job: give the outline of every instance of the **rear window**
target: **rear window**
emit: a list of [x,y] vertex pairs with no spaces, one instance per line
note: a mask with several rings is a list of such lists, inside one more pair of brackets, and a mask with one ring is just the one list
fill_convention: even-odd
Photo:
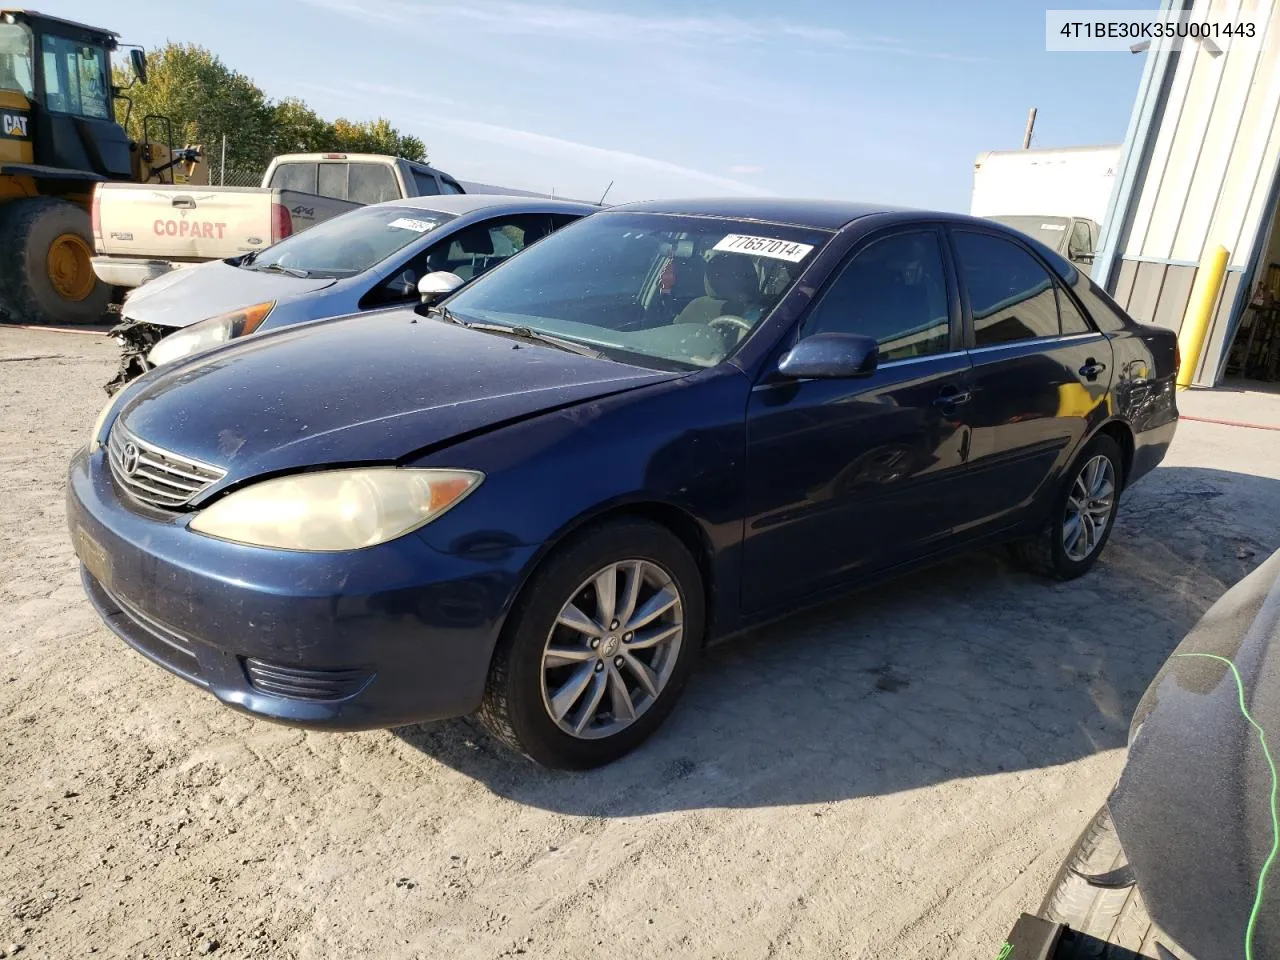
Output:
[[313,194],[317,192],[317,164],[313,162],[292,162],[279,164],[273,172],[268,187],[299,191]]
[[354,162],[349,165],[349,174],[347,199],[358,203],[369,204],[379,203],[400,198],[400,191],[391,167],[385,164]]

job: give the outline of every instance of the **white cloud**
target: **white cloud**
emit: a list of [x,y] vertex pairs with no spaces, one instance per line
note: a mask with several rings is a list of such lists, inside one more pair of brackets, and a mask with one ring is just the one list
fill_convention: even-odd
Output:
[[859,36],[841,28],[789,22],[781,19],[749,19],[731,15],[709,16],[652,16],[574,6],[517,3],[506,0],[474,0],[464,5],[450,2],[414,3],[407,0],[300,0],[308,5],[358,19],[408,26],[470,23],[495,33],[534,34],[558,38],[596,42],[673,44],[677,45],[766,43],[781,38],[837,49],[975,62],[983,58],[926,51],[908,46],[899,38],[874,35]]
[[738,176],[753,175],[762,173],[764,169],[762,166],[751,164],[734,164],[727,167],[727,173]]
[[468,119],[434,115],[416,115],[413,119],[426,126],[471,139],[555,159],[569,160],[598,169],[603,175],[612,176],[624,174],[628,170],[655,173],[727,192],[748,195],[768,195],[767,191],[756,185],[632,152],[596,146],[539,133]]

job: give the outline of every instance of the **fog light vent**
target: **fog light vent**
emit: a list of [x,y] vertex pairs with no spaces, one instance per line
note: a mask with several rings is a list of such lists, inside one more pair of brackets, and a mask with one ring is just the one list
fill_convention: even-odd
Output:
[[244,662],[248,680],[254,688],[266,694],[300,700],[319,701],[341,700],[355,695],[369,682],[373,672],[362,668],[312,669],[274,663],[255,658],[246,658]]

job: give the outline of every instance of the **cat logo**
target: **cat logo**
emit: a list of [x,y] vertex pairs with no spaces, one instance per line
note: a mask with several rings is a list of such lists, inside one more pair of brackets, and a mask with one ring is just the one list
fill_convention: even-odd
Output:
[[27,115],[7,113],[0,115],[0,126],[3,130],[3,134],[9,137],[26,138],[29,134],[27,128],[29,119]]

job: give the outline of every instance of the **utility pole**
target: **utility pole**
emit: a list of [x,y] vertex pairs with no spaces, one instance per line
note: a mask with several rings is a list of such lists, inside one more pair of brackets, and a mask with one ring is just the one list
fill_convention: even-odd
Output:
[[1033,106],[1029,111],[1024,136],[1022,147],[1024,150],[1030,148],[1035,121],[1037,113],[1037,108]]
[[225,186],[226,158],[226,151],[227,143],[226,134],[222,134],[220,176],[220,181],[219,186]]

